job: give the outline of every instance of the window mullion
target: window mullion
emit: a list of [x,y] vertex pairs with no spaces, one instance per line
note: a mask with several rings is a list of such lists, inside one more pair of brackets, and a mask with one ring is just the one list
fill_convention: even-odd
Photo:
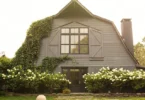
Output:
[[79,55],[80,53],[80,35],[78,35],[79,40],[78,43],[79,41],[78,45]]
[[71,29],[70,28],[70,32],[69,30],[70,34],[69,32],[69,45],[68,43],[69,47],[69,55],[71,52],[71,33],[70,35],[71,31],[70,33]]
[[80,29],[79,27],[78,38],[79,36],[79,41],[78,45],[79,53],[80,55]]

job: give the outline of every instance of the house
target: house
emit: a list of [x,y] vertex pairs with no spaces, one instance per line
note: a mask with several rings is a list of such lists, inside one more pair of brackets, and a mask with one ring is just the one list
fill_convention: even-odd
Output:
[[120,67],[131,70],[135,69],[138,63],[134,57],[133,52],[133,39],[132,34],[131,19],[122,19],[121,23],[122,35],[122,37],[115,26],[113,22],[107,19],[94,15],[77,0],[71,0],[61,11],[56,14],[53,20],[52,27],[51,35],[48,37],[43,39],[42,42],[39,57],[37,61],[37,65],[39,65],[45,57],[49,56],[50,57],[59,57],[65,55],[69,55],[69,56],[74,58],[76,62],[68,61],[64,63],[63,63],[56,68],[55,72],[61,72],[66,74],[68,79],[73,83],[70,87],[70,89],[74,92],[81,92],[85,90],[83,81],[82,76],[83,75],[87,73],[97,72],[101,67],[106,67],[108,66],[112,68],[120,68]]

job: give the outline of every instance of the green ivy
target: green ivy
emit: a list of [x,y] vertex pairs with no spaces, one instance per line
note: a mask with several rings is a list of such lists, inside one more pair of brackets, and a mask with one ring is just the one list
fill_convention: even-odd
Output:
[[39,20],[31,24],[29,29],[28,29],[26,38],[24,42],[21,47],[20,47],[16,53],[16,55],[13,59],[13,61],[12,61],[14,65],[21,65],[25,68],[28,68],[29,65],[29,68],[33,67],[35,62],[37,61],[40,50],[40,46],[42,38],[47,37],[50,35],[51,29],[52,28],[51,25],[53,20],[53,16],[49,17],[48,17],[41,20]]
[[47,57],[42,60],[42,69],[40,70],[44,71],[48,71],[49,73],[53,73],[57,66],[62,63],[68,60],[69,60],[73,59],[67,56],[62,56],[64,57]]

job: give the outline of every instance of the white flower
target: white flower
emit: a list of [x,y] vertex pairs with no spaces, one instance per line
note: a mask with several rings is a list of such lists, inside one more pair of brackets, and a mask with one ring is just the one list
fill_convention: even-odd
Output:
[[8,69],[6,70],[9,72],[12,70]]
[[7,78],[6,77],[6,75],[4,74],[2,74],[3,79]]
[[29,73],[32,72],[30,69],[27,70]]

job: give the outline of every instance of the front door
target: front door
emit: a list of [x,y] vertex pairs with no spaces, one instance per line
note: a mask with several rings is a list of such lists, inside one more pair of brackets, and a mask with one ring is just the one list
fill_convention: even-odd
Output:
[[81,67],[77,68],[79,67],[75,68],[74,67],[72,68],[64,67],[66,68],[62,68],[62,73],[65,74],[66,74],[67,80],[68,78],[71,82],[71,85],[69,86],[72,92],[85,92],[85,86],[83,78],[83,75],[87,73],[88,72],[88,68],[84,67],[86,68],[82,67],[81,69]]

